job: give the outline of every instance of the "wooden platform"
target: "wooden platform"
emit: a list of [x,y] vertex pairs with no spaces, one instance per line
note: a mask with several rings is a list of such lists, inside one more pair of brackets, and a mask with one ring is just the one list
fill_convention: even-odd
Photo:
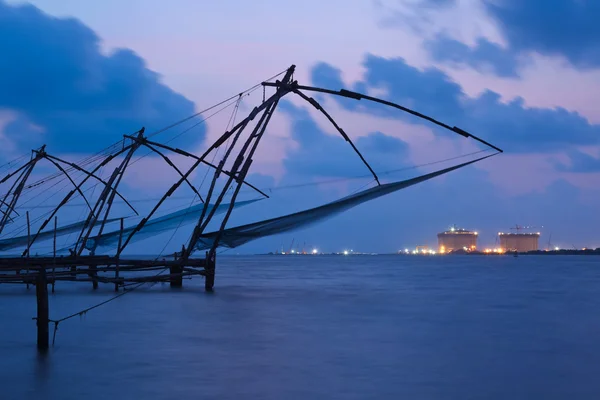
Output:
[[[199,275],[203,276],[207,275],[206,269],[211,267],[205,259],[151,259],[138,259],[120,258],[109,256],[67,256],[63,257],[0,257],[0,283],[27,284],[36,284],[41,270],[45,270],[47,283],[52,284],[59,281],[92,282],[95,289],[98,283],[114,284],[116,289],[129,283],[152,282],[170,282],[175,286],[179,286],[182,279],[187,276]],[[168,269],[168,273],[159,273]]]

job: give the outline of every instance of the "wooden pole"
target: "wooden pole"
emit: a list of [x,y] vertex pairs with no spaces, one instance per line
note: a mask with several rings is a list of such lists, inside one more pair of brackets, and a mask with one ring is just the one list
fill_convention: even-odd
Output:
[[[169,267],[170,277],[170,287],[174,288],[178,288],[182,287],[183,277],[182,275],[183,271],[183,266],[174,265]],[[182,250],[181,254],[183,255],[185,250],[184,246],[182,244]],[[183,263],[184,259],[180,257],[180,262]],[[175,253],[175,260],[177,260],[177,253]]]
[[[207,258],[205,259],[206,265],[205,270],[206,274],[205,279],[205,291],[212,292],[214,287],[216,263],[215,256],[214,252],[206,252],[205,257]],[[212,253],[212,257],[208,256]]]
[[183,274],[183,267],[181,266],[171,266],[169,267],[170,271],[170,287],[175,288],[180,288],[182,287],[183,277],[182,272]]
[[[118,293],[119,287],[119,274],[120,254],[117,254],[116,266],[115,271],[115,291],[117,291]],[[123,231],[124,229],[124,218],[120,218],[120,231],[118,243],[118,249],[121,249]]]
[[48,321],[49,317],[48,302],[48,296],[46,272],[45,267],[40,267],[37,278],[36,287],[37,309],[37,342],[38,350],[42,352],[46,351],[49,346],[49,332]]
[[[31,239],[30,236],[31,232],[30,231],[30,222],[29,211],[26,212],[27,233],[27,237],[28,243],[26,252],[27,258],[29,258],[30,252]],[[29,283],[27,283],[26,286],[27,289],[29,289]],[[29,275],[29,267],[27,270],[27,275]]]
[[93,264],[90,264],[88,268],[89,276],[91,276],[92,280],[93,288],[95,291],[98,287],[97,272],[97,265]]
[[54,222],[54,226],[53,247],[53,267],[52,272],[53,276],[52,283],[52,293],[56,292],[55,291],[55,281],[56,277],[55,273],[56,255],[56,246],[57,226],[57,218],[55,215]]

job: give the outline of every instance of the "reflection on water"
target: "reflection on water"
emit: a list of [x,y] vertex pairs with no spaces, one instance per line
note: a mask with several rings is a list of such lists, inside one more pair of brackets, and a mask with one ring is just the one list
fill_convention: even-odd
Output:
[[[138,290],[87,314],[60,324],[55,345],[46,357],[39,357],[35,348],[35,290],[22,287],[0,287],[0,367],[1,399],[243,399],[332,399],[484,399],[596,399],[600,394],[600,343],[600,260],[593,257],[408,257],[393,256],[335,257],[318,256],[296,257],[267,256],[261,257],[220,257],[215,294],[204,294],[202,280],[186,281],[182,290],[171,290],[167,284]],[[59,318],[113,296],[109,285],[95,292],[83,284],[61,284],[50,299],[50,317]]]

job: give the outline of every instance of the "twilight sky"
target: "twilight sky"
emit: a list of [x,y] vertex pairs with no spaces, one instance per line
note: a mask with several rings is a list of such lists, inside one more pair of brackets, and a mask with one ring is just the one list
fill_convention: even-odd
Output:
[[[53,153],[77,160],[144,126],[152,131],[212,105],[296,63],[298,81],[337,90],[342,87],[381,96],[463,128],[505,149],[502,155],[364,205],[314,227],[248,244],[238,252],[272,251],[294,240],[325,251],[353,250],[383,252],[437,242],[435,234],[453,224],[480,232],[480,246],[493,245],[497,233],[517,224],[541,226],[543,249],[550,238],[552,246],[600,247],[598,200],[600,193],[600,57],[600,2],[575,0],[310,0],[288,3],[280,1],[106,0],[99,2],[40,0],[28,2],[0,0],[0,156],[8,160],[46,142]],[[285,100],[267,133],[249,181],[264,189],[270,188],[274,197],[239,210],[231,224],[256,220],[333,200],[371,183],[369,179],[338,180],[368,174],[350,149],[321,116],[296,99]],[[448,164],[408,169],[415,166],[480,150],[476,143],[382,107],[365,107],[327,97],[318,97],[379,172],[405,168],[401,173],[386,175],[387,181],[408,178]],[[132,170],[123,189],[133,199],[155,199],[174,177],[156,157],[144,157]],[[170,143],[198,152],[225,130],[231,108]],[[263,95],[259,90],[242,102],[240,113],[247,112]],[[335,183],[282,190],[291,184],[336,179]],[[177,233],[172,241],[175,249],[189,236],[189,231]],[[158,242],[149,240],[135,250],[144,251]]]

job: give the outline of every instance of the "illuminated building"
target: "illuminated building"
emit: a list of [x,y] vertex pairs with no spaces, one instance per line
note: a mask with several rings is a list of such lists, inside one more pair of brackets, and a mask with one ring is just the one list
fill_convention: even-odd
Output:
[[448,253],[457,250],[462,250],[471,251],[476,249],[478,233],[476,232],[470,231],[463,229],[458,229],[453,227],[449,230],[438,234],[438,249],[440,253]]
[[500,232],[499,235],[500,243],[500,247],[506,251],[512,251],[523,252],[534,251],[539,249],[539,241],[540,233],[504,233]]

